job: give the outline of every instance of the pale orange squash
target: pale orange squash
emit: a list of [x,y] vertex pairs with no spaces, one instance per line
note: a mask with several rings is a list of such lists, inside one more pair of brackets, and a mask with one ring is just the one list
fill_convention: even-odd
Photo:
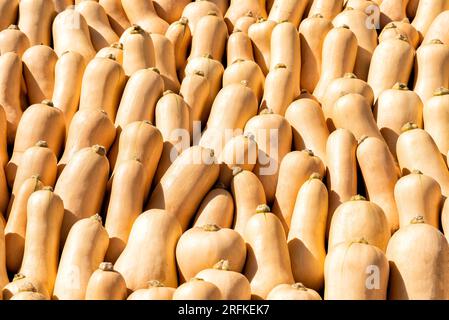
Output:
[[163,35],[155,34],[151,34],[150,36],[152,40],[154,49],[155,59],[156,63],[155,64],[156,68],[160,71],[160,74],[164,82],[164,86],[165,90],[171,90],[175,92],[179,92],[180,87],[180,83],[177,75],[176,68],[175,47],[169,39]]
[[140,26],[146,31],[150,33],[165,34],[169,24],[157,15],[157,14],[152,1],[140,0],[122,0],[122,5],[126,15],[132,24],[136,24]]
[[242,81],[246,81],[249,88],[253,90],[259,102],[261,101],[263,93],[264,87],[265,77],[259,66],[255,62],[251,60],[247,60],[237,59],[225,69],[223,76],[223,87],[235,83],[241,83]]
[[379,36],[379,42],[383,42],[383,41],[397,37],[398,35],[402,35],[406,37],[407,41],[416,49],[420,43],[420,36],[417,30],[411,25],[409,20],[406,18],[401,21],[396,21],[388,23],[383,29]]
[[194,34],[198,21],[212,11],[222,18],[224,13],[222,13],[217,5],[213,1],[207,0],[195,0],[185,6],[182,13],[182,17],[186,17],[188,21],[188,25],[192,35]]
[[164,284],[157,280],[152,280],[148,282],[148,288],[138,289],[128,296],[127,300],[172,300],[173,294],[176,289],[175,288],[167,287],[166,288]]
[[320,14],[324,17],[331,20],[332,19],[340,12],[343,10],[343,0],[336,0],[332,1],[326,0],[312,0],[310,8],[308,12],[309,17],[310,17],[316,14]]
[[125,300],[127,296],[127,290],[125,281],[121,274],[113,269],[113,264],[109,262],[102,262],[97,270],[93,272],[88,282],[85,296],[86,300]]
[[43,44],[49,46],[51,43],[51,27],[55,13],[55,8],[53,0],[21,0],[19,3],[19,12],[18,27],[28,36],[31,46]]
[[384,0],[379,4],[380,14],[380,27],[383,28],[387,24],[392,21],[400,21],[406,17],[406,8],[409,0]]
[[188,20],[186,17],[182,17],[181,19],[177,21],[172,23],[167,30],[165,35],[172,43],[174,47],[176,68],[178,74],[182,73],[180,71],[185,68],[187,62],[188,54],[188,50],[190,47],[192,38],[191,31],[189,27]]
[[301,283],[296,283],[292,285],[288,284],[281,284],[273,288],[267,296],[267,300],[322,300],[319,294],[315,291],[311,289],[307,288]]
[[225,15],[226,22],[229,30],[232,30],[235,23],[238,19],[249,11],[252,11],[255,15],[263,18],[267,18],[267,14],[266,10],[265,5],[266,0],[249,0],[244,2],[237,0],[231,0],[230,5]]
[[23,54],[30,46],[30,42],[26,34],[21,31],[17,25],[11,25],[7,28],[0,32],[0,56],[8,52],[13,52],[17,53],[21,58]]
[[16,22],[19,5],[19,1],[17,0],[1,0],[0,3],[0,12],[2,12],[2,19],[0,19],[0,30],[6,29],[8,26]]
[[105,10],[108,16],[109,22],[112,28],[117,35],[121,35],[125,30],[131,26],[128,18],[125,13],[122,5],[121,0],[100,0],[99,3]]
[[248,35],[253,43],[254,56],[255,60],[265,74],[267,74],[270,69],[273,69],[274,65],[271,65],[271,38],[272,32],[275,26],[276,26],[276,22],[270,20],[266,20],[261,18],[255,23],[251,25],[248,29]]
[[437,16],[442,12],[449,9],[449,3],[444,0],[436,0],[438,1],[430,0],[422,0],[418,1],[410,0],[410,4],[417,1],[417,5],[416,12],[412,24],[420,33],[421,39],[425,37],[430,26]]
[[153,41],[149,34],[138,25],[134,25],[126,30],[122,35],[120,40],[123,45],[123,68],[126,75],[130,76],[138,70],[145,69],[156,66],[156,61]]
[[432,138],[438,147],[443,156],[445,158],[449,150],[448,138],[449,128],[448,129],[447,124],[449,113],[449,89],[443,88],[438,88],[434,93],[433,97],[427,100],[424,105],[423,112],[424,128],[432,137]]
[[158,16],[169,23],[172,23],[180,18],[185,7],[191,0],[155,0],[152,1]]
[[231,193],[224,188],[224,186],[219,185],[210,191],[201,202],[194,219],[193,227],[200,227],[206,225],[216,225],[221,228],[231,228],[234,216],[234,201]]
[[449,34],[448,29],[444,27],[449,16],[449,10],[445,10],[438,14],[432,22],[428,29],[422,42],[422,44],[430,43],[432,39],[439,39],[444,43],[449,46]]
[[309,1],[307,0],[292,0],[288,1],[280,0],[274,0],[271,8],[269,11],[268,19],[278,22],[284,21],[288,21],[292,22],[297,29],[299,25]]
[[19,294],[20,294],[21,290],[28,290],[35,289],[37,293],[44,296],[49,301],[50,296],[44,285],[34,279],[27,277],[22,274],[18,273],[14,275],[14,276],[12,281],[5,286],[2,291],[3,295],[3,300],[11,300],[11,298]]
[[261,108],[265,108],[270,109],[275,113],[281,115],[285,115],[286,110],[295,97],[294,89],[291,85],[292,77],[293,75],[291,71],[286,68],[288,67],[284,64],[278,64],[272,69],[274,70],[269,71],[265,80],[265,84],[263,92],[263,96],[261,104]]
[[[0,287],[3,289],[9,282],[6,265],[6,254],[5,235],[5,227],[3,223],[4,222],[0,222]],[[0,293],[0,297],[4,296],[3,295],[1,291]]]
[[177,288],[173,294],[173,300],[202,300],[200,301],[209,300],[222,300],[222,296],[221,292],[218,287],[214,284],[210,282],[205,281],[199,278],[192,278],[190,281],[183,284]]
[[226,58],[228,66],[229,66],[237,60],[250,60],[254,61],[254,57],[252,44],[251,40],[248,35],[248,34],[239,29],[234,29],[233,33],[231,33],[227,42],[227,58]]
[[253,24],[257,22],[257,19],[254,14],[250,11],[243,16],[238,19],[237,20],[234,25],[234,29],[232,31],[240,30],[240,31],[245,33],[248,34],[249,27]]

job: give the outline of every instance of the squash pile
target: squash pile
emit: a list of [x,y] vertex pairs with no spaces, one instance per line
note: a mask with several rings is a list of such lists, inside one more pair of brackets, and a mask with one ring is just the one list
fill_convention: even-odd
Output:
[[326,299],[449,299],[449,168],[449,0],[39,0],[0,0],[0,297],[13,300],[84,299],[96,300],[223,299],[321,300]]

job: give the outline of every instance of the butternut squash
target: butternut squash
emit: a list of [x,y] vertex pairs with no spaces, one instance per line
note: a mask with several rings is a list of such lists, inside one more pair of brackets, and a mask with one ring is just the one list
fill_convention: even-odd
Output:
[[328,193],[325,184],[321,181],[321,177],[318,173],[314,173],[301,187],[297,195],[287,238],[292,270],[295,281],[303,283],[305,286],[314,290],[320,290],[324,284],[324,262],[326,254],[325,245],[327,215],[328,213]]
[[221,228],[231,228],[234,216],[234,202],[231,193],[226,190],[223,186],[219,185],[209,192],[202,201],[194,219],[193,227],[200,227],[206,225],[216,225]]
[[441,228],[445,236],[447,236],[449,233],[449,203],[446,198],[444,201],[443,205],[442,203],[441,216]]
[[399,21],[391,22],[386,25],[383,29],[379,35],[379,42],[383,42],[383,41],[397,37],[398,35],[402,35],[406,37],[408,42],[416,49],[420,43],[420,36],[417,30],[412,26],[407,18],[403,19],[405,20]]
[[[134,222],[126,247],[117,260],[114,267],[124,277],[128,291],[134,291],[145,288],[149,280],[157,280],[164,283],[170,287],[177,287],[178,283],[176,270],[175,251],[176,244],[182,232],[181,227],[176,218],[167,211],[155,209],[144,212]],[[153,243],[149,247],[148,243]]]
[[164,82],[164,88],[167,90],[171,90],[175,92],[179,92],[180,86],[176,70],[175,50],[174,46],[168,38],[163,35],[155,34],[150,34],[153,44],[156,63],[155,62],[156,67],[160,72],[162,78]]
[[182,14],[184,8],[191,0],[154,0],[153,5],[155,8],[157,15],[169,23],[172,23],[180,18]]
[[20,286],[19,290],[20,291],[13,296],[12,296],[10,300],[48,300],[50,299],[41,293],[37,292],[37,290],[34,285],[29,282],[25,284]]
[[240,273],[230,270],[229,261],[227,260],[220,260],[211,268],[206,269],[199,272],[195,277],[203,279],[214,284],[219,288],[222,295],[223,300],[250,300],[251,296],[251,289],[250,284],[248,280],[245,276]]
[[293,75],[291,71],[286,68],[288,67],[284,64],[277,64],[267,75],[264,87],[262,100],[261,104],[261,108],[271,109],[275,113],[281,115],[285,115],[286,110],[295,97],[294,89],[291,85],[292,77]]
[[230,65],[225,69],[223,76],[223,87],[235,83],[241,83],[242,81],[246,81],[249,88],[253,90],[259,102],[260,102],[262,98],[265,79],[265,77],[259,66],[254,61],[250,60],[245,60],[237,59]]
[[381,207],[373,202],[367,200],[362,196],[358,195],[353,197],[348,201],[341,204],[335,211],[331,221],[328,239],[328,248],[329,252],[339,244],[359,238],[363,237],[369,243],[385,252],[391,234],[389,224],[386,216]]
[[[420,34],[421,39],[425,37],[429,28],[438,15],[444,11],[449,9],[449,3],[443,0],[432,1],[426,0],[420,0],[417,5],[416,13],[412,22],[412,25],[417,29]],[[413,0],[409,1],[413,3]]]
[[248,28],[248,35],[253,43],[254,56],[255,60],[260,67],[264,73],[266,75],[270,69],[272,70],[276,64],[271,64],[271,44],[272,32],[274,28],[277,24],[273,21],[260,18],[259,20]]
[[109,262],[102,262],[97,270],[93,272],[88,282],[85,296],[86,300],[125,300],[127,296],[127,290],[125,281],[121,274],[113,269],[113,264]]
[[153,41],[149,34],[136,24],[125,31],[122,36],[121,41],[123,44],[123,67],[126,75],[130,76],[138,70],[145,69],[156,66],[156,61]]
[[11,25],[7,28],[0,32],[0,56],[8,52],[13,52],[17,53],[21,58],[24,52],[30,47],[30,42],[26,34],[21,31],[17,25]]
[[256,16],[261,17],[267,19],[267,14],[265,4],[266,0],[251,0],[243,2],[238,0],[231,0],[230,5],[225,15],[225,19],[229,30],[233,30],[233,26],[238,19],[249,11],[253,12]]
[[52,299],[55,300],[84,300],[89,279],[104,258],[108,245],[109,238],[107,232],[102,225],[100,216],[96,214],[93,216],[77,221],[70,230],[67,240],[64,246],[60,260]]
[[301,283],[296,283],[292,285],[288,284],[280,284],[273,288],[267,296],[267,300],[322,300],[319,294],[315,291],[311,289],[307,288]]
[[0,217],[0,220],[6,224],[4,220],[4,213],[6,213],[7,212],[8,204],[10,200],[10,196],[9,192],[6,178],[5,173],[3,168],[0,168],[0,193],[1,191],[0,198],[0,208],[2,213]]
[[227,57],[226,59],[228,66],[232,65],[235,61],[240,60],[249,60],[254,61],[254,57],[252,44],[251,40],[247,34],[243,32],[239,29],[235,29],[230,35],[226,45],[227,47]]
[[363,238],[360,240],[353,240],[342,243],[331,249],[326,258],[325,265],[325,281],[324,300],[338,300],[342,299],[355,300],[386,300],[389,275],[389,264],[384,252],[375,246],[370,244]]
[[128,296],[127,300],[172,300],[173,294],[176,289],[175,288],[167,287],[162,283],[157,280],[153,280],[148,282],[148,288],[144,289],[138,289]]
[[5,111],[0,105],[0,165],[3,169],[5,167],[9,160],[7,134],[8,125]]
[[43,45],[50,46],[51,42],[51,28],[54,16],[55,16],[55,9],[53,0],[21,0],[19,3],[19,14],[18,25],[20,29],[26,34],[30,41],[31,46],[43,44]]
[[440,39],[444,44],[449,45],[449,33],[444,27],[446,21],[447,21],[449,14],[449,10],[448,10],[441,12],[432,22],[422,42],[423,44],[430,43],[432,39]]
[[406,17],[406,8],[409,0],[399,0],[401,1],[393,0],[384,0],[379,4],[380,14],[380,27],[383,28],[387,24],[392,21],[400,21]]
[[170,40],[174,47],[176,69],[179,75],[186,65],[188,56],[188,51],[191,45],[192,36],[187,17],[183,17],[177,21],[172,23],[167,30],[165,36]]
[[222,300],[222,296],[221,292],[218,287],[210,282],[205,281],[199,278],[192,278],[190,281],[183,284],[177,288],[173,294],[173,300],[202,300],[200,301],[209,300]]
[[[0,285],[2,289],[9,283],[8,274],[7,276],[6,260],[5,229],[3,222],[1,222],[0,225]],[[0,293],[0,297],[4,296],[3,295],[1,291]]]
[[270,211],[269,207],[265,205],[261,205],[256,209],[256,213],[253,217],[249,219],[245,227],[244,236],[247,246],[247,255],[245,268],[243,273],[250,282],[251,288],[252,299],[265,299],[270,291],[276,286],[280,284],[293,284],[294,280],[292,272],[286,237],[281,221],[273,214]]
[[54,5],[56,13],[59,13],[63,11],[68,7],[72,5],[74,1],[72,0],[53,0]]
[[208,14],[208,13],[213,12],[217,14],[218,16],[223,17],[223,14],[215,2],[208,0],[195,0],[185,6],[182,13],[182,17],[187,18],[188,24],[190,30],[192,35],[195,33],[197,23],[200,19]]
[[308,3],[308,0],[293,0],[291,1],[275,0],[269,12],[268,19],[275,21],[279,23],[279,22],[287,20],[294,24],[297,29],[302,19],[304,12]]
[[449,113],[449,90],[445,88],[439,88],[434,93],[433,97],[427,100],[424,105],[423,112],[424,128],[432,137],[438,148],[445,158],[449,150],[449,145],[447,141],[448,137],[448,129],[447,124]]
[[153,4],[153,1],[139,0],[122,0],[122,5],[127,17],[132,24],[136,24],[142,27],[146,31],[150,33],[165,34],[169,24],[157,15],[156,11]]
[[131,26],[128,18],[126,15],[122,5],[121,0],[100,0],[99,3],[105,10],[108,16],[109,22],[112,28],[117,35],[121,35],[125,30]]
[[2,18],[0,22],[0,30],[4,30],[5,29],[10,25],[16,22],[18,11],[19,5],[19,1],[17,0],[1,0],[0,3],[0,12],[2,12]]
[[243,16],[238,19],[234,25],[234,27],[233,31],[240,30],[240,31],[245,33],[248,34],[249,27],[253,24],[257,22],[257,19],[251,11],[249,11]]
[[48,299],[50,296],[46,290],[44,285],[38,282],[33,279],[26,277],[22,274],[19,273],[14,275],[13,280],[5,286],[4,286],[2,290],[3,296],[3,300],[10,300],[14,296],[20,293],[21,290],[34,288],[36,291]]
[[343,10],[343,0],[337,0],[333,1],[325,0],[313,0],[310,7],[309,12],[309,17],[311,17],[316,14],[320,14],[325,18],[331,20],[339,13]]

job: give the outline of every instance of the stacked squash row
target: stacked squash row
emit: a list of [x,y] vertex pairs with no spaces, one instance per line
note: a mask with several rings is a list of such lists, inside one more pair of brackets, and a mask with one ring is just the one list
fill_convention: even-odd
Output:
[[449,199],[449,15],[449,1],[445,0],[169,0],[0,0],[0,271],[0,286],[2,299],[118,299],[244,299],[449,299]]

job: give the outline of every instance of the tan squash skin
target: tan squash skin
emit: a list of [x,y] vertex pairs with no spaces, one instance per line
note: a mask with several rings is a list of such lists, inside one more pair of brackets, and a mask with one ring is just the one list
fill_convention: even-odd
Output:
[[156,280],[151,280],[153,281],[149,281],[148,288],[144,289],[138,289],[128,296],[127,300],[172,300],[173,295],[176,288],[165,287],[165,285],[160,282]]
[[152,1],[138,0],[122,0],[122,5],[127,17],[132,24],[136,24],[142,27],[146,31],[150,33],[165,34],[169,24],[158,16],[156,12]]
[[243,236],[246,225],[252,216],[256,214],[256,210],[257,206],[266,202],[265,192],[262,184],[258,178],[253,172],[236,168],[234,171],[234,176],[231,182],[231,190],[235,204],[235,216],[233,224],[233,229],[238,232]]
[[125,30],[131,26],[131,24],[128,19],[125,13],[122,5],[120,0],[100,0],[99,2],[106,12],[107,13],[110,25],[117,35],[121,35]]
[[281,0],[275,0],[269,12],[268,19],[275,21],[279,23],[279,22],[287,20],[292,22],[297,29],[299,25],[309,1],[307,0],[291,0],[287,1]]
[[50,300],[50,299],[41,293],[37,292],[37,290],[34,286],[34,285],[29,286],[25,284],[19,288],[19,292],[12,296],[10,300]]
[[123,67],[123,44],[119,42],[115,42],[109,46],[101,49],[97,52],[96,57],[101,57],[105,58],[111,55],[113,55],[116,57],[116,61],[120,63]]
[[185,7],[191,0],[154,0],[153,5],[159,17],[160,17],[169,23],[173,23],[180,18]]
[[374,107],[373,113],[380,131],[386,142],[394,158],[397,159],[396,152],[396,146],[397,140],[401,132],[401,128],[408,122],[412,122],[417,124],[422,128],[423,116],[423,104],[418,95],[414,92],[409,90],[405,84],[397,83],[393,87],[382,92],[378,98]]
[[54,49],[58,56],[61,56],[63,52],[72,51],[80,53],[84,57],[86,65],[96,54],[92,44],[86,19],[78,12],[73,7],[69,7],[55,17],[53,24],[53,35]]
[[223,15],[217,5],[213,1],[207,0],[195,0],[185,6],[182,13],[182,17],[186,17],[188,21],[188,25],[192,35],[194,34],[197,24],[200,19],[205,16],[210,12],[215,12],[218,16],[223,17]]
[[272,211],[282,222],[286,235],[288,234],[292,215],[294,210],[295,203],[297,195],[301,187],[309,178],[312,174],[316,172],[323,176],[325,173],[325,168],[323,163],[320,158],[316,157],[310,150],[305,150],[301,151],[294,151],[287,154],[285,156],[280,164],[279,171],[279,176]]
[[[208,148],[213,149],[217,157],[219,156],[227,142],[236,135],[242,134],[242,131],[249,120],[257,114],[258,105],[256,96],[248,85],[247,81],[242,81],[242,83],[234,83],[222,88],[214,101],[207,121],[207,125],[199,142],[199,145]],[[229,104],[232,99],[233,103]]]
[[300,99],[293,102],[286,111],[285,117],[289,122],[292,127],[294,150],[300,150],[307,149],[312,151],[317,156],[326,164],[326,143],[329,135],[329,131],[327,127],[322,109],[319,103],[311,99]]
[[229,67],[234,61],[239,60],[249,60],[254,61],[254,57],[252,44],[251,40],[248,35],[248,34],[239,29],[234,29],[233,33],[231,33],[228,39],[227,44],[227,58],[226,60]]
[[[7,212],[8,204],[10,200],[10,196],[9,192],[6,178],[5,173],[3,168],[0,168],[0,193],[1,191],[0,200],[0,208],[2,213],[0,219],[4,220],[4,215],[5,214],[2,214]],[[4,221],[6,225],[6,221]]]
[[3,169],[5,167],[9,160],[7,134],[8,121],[7,123],[6,113],[4,109],[0,107],[0,165]]
[[248,34],[249,27],[253,24],[257,22],[257,17],[250,11],[243,16],[238,19],[237,20],[234,25],[234,29],[232,31],[240,30],[242,32]]
[[81,149],[97,144],[104,146],[108,151],[114,140],[116,135],[116,129],[105,111],[93,109],[78,110],[74,115],[68,130],[64,151],[58,163],[58,173],[61,173],[64,168],[73,156]]
[[389,300],[443,300],[448,299],[448,290],[446,286],[448,276],[447,266],[449,262],[449,247],[446,239],[440,231],[432,226],[426,223],[422,217],[416,217],[410,224],[402,228],[393,235],[388,245],[387,252],[387,257],[390,263]]
[[[8,52],[13,52],[17,53],[21,58],[23,54],[30,46],[30,42],[26,34],[21,31],[20,30],[17,25],[11,25],[7,28],[0,32],[0,56]],[[0,8],[1,13],[3,13]]]
[[253,90],[259,102],[261,101],[264,87],[265,77],[259,66],[254,61],[250,60],[246,60],[238,59],[226,68],[223,77],[223,87],[233,83],[240,83],[243,81],[247,81],[249,88]]
[[424,129],[430,134],[444,157],[446,157],[449,150],[449,145],[448,141],[449,133],[449,128],[447,124],[449,120],[449,89],[441,88],[434,91],[434,96],[427,100],[424,106],[423,112],[424,124]]
[[[137,218],[133,225],[128,242],[124,250],[114,265],[115,270],[121,273],[125,280],[128,291],[134,291],[145,288],[149,280],[157,280],[165,284],[170,287],[177,287],[178,283],[176,270],[175,251],[176,244],[182,232],[181,227],[174,216],[163,210],[154,209],[144,212]],[[153,244],[148,247],[148,243]]]
[[223,300],[251,300],[251,289],[250,284],[248,280],[245,276],[240,273],[230,270],[229,261],[227,260],[221,260],[211,268],[200,271],[195,277],[203,279],[216,285],[220,289],[222,296]]
[[449,16],[449,10],[448,10],[441,12],[433,21],[428,30],[422,42],[424,44],[430,43],[432,39],[439,39],[444,43],[449,46],[449,33],[445,27],[444,27],[447,20]]
[[414,91],[419,95],[423,102],[425,102],[432,97],[435,90],[440,87],[449,88],[449,45],[443,43],[436,38],[429,43],[423,45],[416,51],[415,72],[415,80]]
[[113,269],[113,264],[109,262],[102,262],[97,270],[93,272],[91,276],[87,285],[85,298],[88,300],[126,300],[127,294],[127,290],[125,281],[121,274]]
[[[0,287],[3,289],[9,282],[6,265],[6,253],[5,238],[5,234],[4,225],[2,221],[0,224]],[[2,293],[0,291],[0,297],[2,297]]]
[[[53,0],[54,5],[56,13],[59,13],[63,11],[73,4],[74,1],[72,0]],[[78,2],[77,0],[76,2]]]
[[2,18],[0,21],[0,30],[6,29],[8,26],[16,22],[19,4],[19,0],[1,0],[0,3],[0,12],[2,12]]
[[416,127],[416,125],[410,124],[405,124],[403,133],[399,137],[396,146],[398,161],[403,174],[408,173],[416,169],[433,178],[440,184],[443,196],[447,197],[449,194],[449,171],[442,155],[429,133]]
[[222,17],[213,12],[212,12],[198,20],[195,28],[197,32],[193,34],[190,54],[189,59],[201,56],[205,54],[210,54],[214,60],[221,61],[224,54],[228,36],[228,32],[226,24]]
[[104,8],[98,2],[94,1],[83,1],[79,4],[75,6],[76,10],[82,14],[88,24],[92,43],[96,51],[97,51],[114,43],[119,41],[119,38],[110,25],[108,17]]
[[145,194],[145,168],[141,162],[137,159],[125,161],[119,164],[108,184],[108,191],[109,195],[105,226],[110,238],[108,250],[106,254],[106,260],[114,263],[125,247],[134,221],[142,211],[147,194]]
[[332,20],[335,16],[343,10],[343,0],[337,0],[333,1],[327,0],[313,0],[309,11],[308,16],[311,17],[316,14],[321,14],[324,18]]
[[191,45],[192,38],[191,31],[189,27],[187,17],[183,17],[177,21],[172,23],[167,30],[165,36],[170,40],[174,47],[176,68],[178,74],[181,73],[181,70],[184,69],[187,62],[188,55],[188,51]]
[[379,4],[380,14],[380,27],[383,28],[387,24],[393,21],[400,21],[406,17],[406,8],[409,0],[384,0]]
[[155,34],[150,34],[153,44],[156,63],[156,67],[160,72],[161,76],[164,81],[164,86],[165,90],[171,90],[175,92],[179,92],[180,86],[176,70],[175,51],[174,46],[168,38],[163,35]]
[[411,71],[413,67],[413,63],[415,51],[412,45],[408,42],[404,36],[398,34],[398,38],[386,40],[377,45],[372,57],[367,82],[373,89],[375,98],[377,98],[384,90],[389,89],[397,82],[408,83]]
[[23,258],[21,267],[19,272],[24,275],[44,284],[49,293],[52,294],[58,267],[60,230],[64,213],[64,206],[60,197],[53,193],[52,187],[45,187],[44,189],[35,192],[29,197],[27,205],[27,219],[26,234]]
[[315,291],[311,289],[307,288],[301,283],[296,283],[294,284],[280,284],[273,288],[267,296],[267,300],[322,300],[319,294]]
[[[449,3],[444,0],[428,1],[430,0],[420,0],[417,5],[416,13],[412,22],[412,25],[420,32],[421,39],[425,37],[430,26],[436,17],[442,12],[449,9]],[[414,1],[411,0],[410,3]]]
[[394,195],[394,188],[398,178],[398,170],[394,159],[384,141],[374,137],[368,137],[360,139],[357,149],[357,160],[365,185],[367,194],[370,201],[380,206],[384,212],[387,218],[390,228],[392,234],[399,228],[399,217]]
[[211,190],[205,197],[201,203],[194,219],[193,227],[200,227],[209,224],[217,225],[221,228],[231,228],[234,215],[234,202],[231,193],[221,186],[218,186]]
[[366,200],[364,197],[358,195],[353,197],[339,206],[334,213],[331,222],[328,239],[328,251],[340,244],[351,240],[363,237],[369,243],[385,252],[390,236],[390,227],[386,216],[381,207],[372,202]]
[[397,35],[402,35],[406,37],[408,42],[416,49],[420,43],[420,36],[417,30],[411,25],[409,20],[406,17],[404,20],[391,22],[387,24],[379,35],[379,42],[380,42],[397,37]]
[[28,199],[33,192],[40,190],[44,187],[44,185],[37,176],[33,176],[24,181],[18,192],[11,198],[8,213],[8,219],[5,228],[6,260],[6,265],[9,272],[18,272],[21,265],[24,250],[27,218],[27,205]]
[[333,28],[332,23],[329,19],[325,19],[320,13],[303,20],[299,27],[301,54],[301,80],[300,78],[301,87],[311,92],[313,92],[320,78],[322,59],[322,49],[324,40],[328,32]]
[[[353,10],[358,10],[363,12],[367,14],[372,14],[374,10],[378,10],[379,5],[378,4],[379,0],[347,0],[345,4],[345,8],[349,7],[355,9]],[[416,0],[412,0],[409,2],[411,2]]]
[[441,210],[441,228],[445,236],[447,236],[449,233],[449,202],[446,197],[446,201],[445,199]]
[[292,72],[288,70],[286,64],[277,64],[267,75],[264,87],[262,100],[261,104],[261,108],[265,108],[270,109],[275,113],[281,115],[285,115],[286,110],[295,97],[294,89],[291,85],[292,77]]
[[[71,229],[69,234],[60,259],[52,300],[84,300],[89,279],[98,266],[103,260],[108,246],[109,238],[107,232],[102,225],[100,215],[96,215],[82,219],[75,223]],[[93,247],[92,243],[96,244]]]
[[368,243],[365,239],[351,241],[342,243],[332,249],[326,257],[325,266],[325,281],[324,300],[339,300],[343,299],[352,300],[386,300],[387,296],[389,273],[389,268],[388,261],[384,253],[378,248]]
[[135,25],[126,30],[123,34],[120,41],[123,43],[123,67],[126,75],[130,76],[137,71],[141,69],[145,69],[156,66],[156,61],[153,41],[149,34],[139,26]]
[[62,247],[73,224],[79,220],[90,216],[96,212],[99,212],[105,191],[109,172],[109,164],[105,155],[106,152],[103,146],[96,145],[89,148],[83,148],[74,155],[67,164],[58,179],[55,188],[55,193],[59,195],[64,202],[65,209],[63,223],[61,229],[61,247]]
[[352,132],[357,140],[359,140],[365,136],[375,137],[384,140],[378,128],[372,112],[371,107],[363,96],[359,94],[349,93],[339,98],[336,101],[333,108],[332,116],[333,122],[336,128],[343,128]]
[[251,0],[242,2],[238,0],[231,0],[230,5],[225,15],[225,20],[228,26],[228,30],[232,30],[235,23],[241,16],[245,15],[248,11],[252,11],[256,16],[261,17],[267,19],[267,14],[265,6],[266,0]]
[[32,46],[43,44],[49,46],[51,43],[51,27],[55,14],[56,14],[53,0],[21,0],[19,3],[19,13],[18,26],[28,37]]
[[69,129],[72,119],[78,108],[81,90],[82,79],[85,67],[84,59],[82,55],[74,51],[67,51],[60,56],[55,66],[55,73],[54,88],[52,98],[54,105],[58,108],[63,111],[65,119],[66,129]]
[[395,186],[394,191],[395,200],[397,205],[399,216],[399,225],[401,228],[409,224],[413,218],[420,215],[431,225],[438,229],[440,224],[440,210],[442,203],[442,198],[441,189],[438,183],[432,178],[423,174],[417,170],[398,180]]
[[295,96],[300,94],[301,63],[301,51],[299,34],[294,24],[289,22],[283,22],[276,25],[273,29],[271,36],[270,63],[269,71],[273,70],[279,63],[285,64],[288,70],[292,72],[291,84],[293,88],[293,92]]
[[29,103],[30,105],[39,103],[46,99],[51,99],[53,94],[55,79],[55,67],[58,57],[54,51],[50,47],[42,45],[37,45],[31,47],[25,51],[22,58],[23,64],[23,71]]
[[247,243],[247,255],[245,268],[243,273],[251,283],[251,289],[252,299],[265,299],[270,291],[276,286],[280,284],[293,284],[294,280],[292,272],[286,237],[281,221],[273,214],[269,212],[269,207],[265,205],[260,205],[256,211],[257,213],[248,221],[245,227],[244,236]]
[[192,278],[192,280],[183,284],[176,289],[173,295],[173,300],[222,300],[222,296],[221,292],[218,287],[210,282],[205,281],[199,278]]
[[322,53],[321,72],[319,80],[315,87],[313,94],[320,101],[321,101],[326,92],[327,87],[333,79],[342,77],[349,72],[353,72],[356,60],[358,43],[355,34],[347,26],[343,25],[344,26],[335,27],[327,33],[322,46]]
[[122,67],[115,59],[116,58],[112,56],[107,58],[94,58],[87,66],[83,76],[79,108],[80,110],[87,109],[96,109],[105,110],[112,121],[114,121],[118,107],[120,102],[120,98],[126,82],[124,69]]
[[13,280],[5,286],[2,290],[3,296],[3,300],[11,300],[12,297],[18,294],[23,290],[26,289],[28,290],[32,288],[42,295],[47,298],[47,301],[51,297],[43,284],[39,282],[34,279],[27,277],[24,275],[19,273],[15,274]]
[[248,35],[253,43],[254,56],[255,60],[260,67],[264,73],[266,75],[270,69],[273,69],[274,65],[271,65],[271,44],[272,32],[275,26],[277,25],[275,21],[260,19],[248,28]]
[[315,172],[302,186],[299,191],[296,200],[292,216],[289,232],[287,238],[292,270],[295,281],[303,283],[306,286],[314,290],[320,290],[324,284],[324,262],[326,254],[325,245],[327,216],[328,212],[328,193],[325,184],[320,180],[321,176]]

